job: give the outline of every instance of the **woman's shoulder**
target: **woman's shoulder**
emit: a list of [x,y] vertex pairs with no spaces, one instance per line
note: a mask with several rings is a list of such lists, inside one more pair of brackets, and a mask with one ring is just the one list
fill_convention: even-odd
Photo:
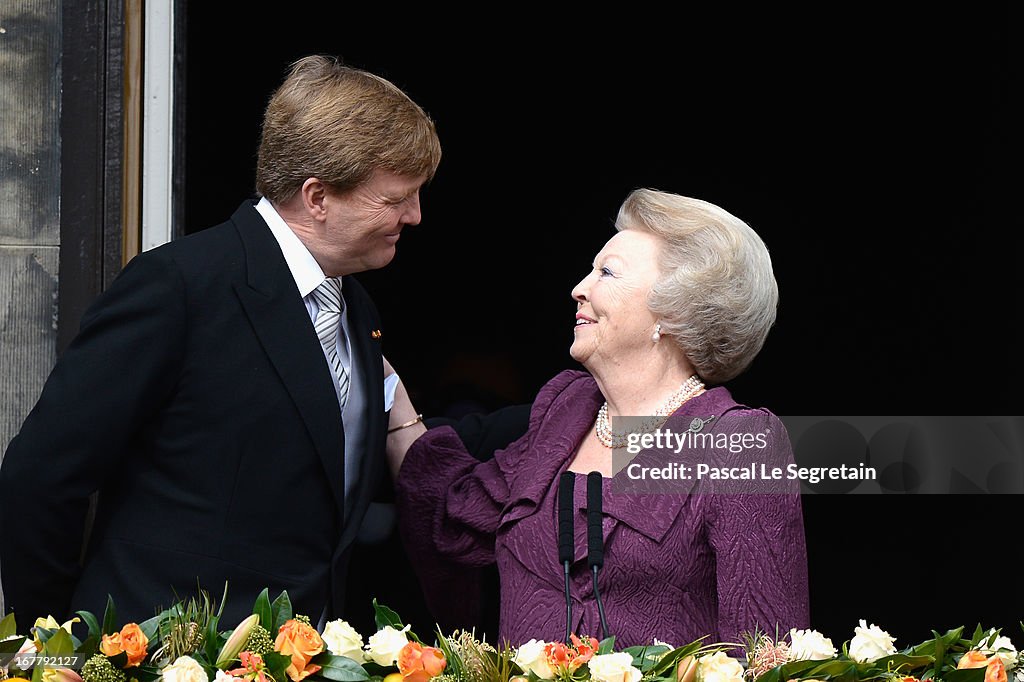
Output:
[[538,392],[537,397],[538,402],[545,399],[552,399],[567,391],[597,391],[597,385],[592,375],[585,371],[568,369],[560,372],[544,384]]
[[692,413],[696,416],[701,416],[708,420],[713,417],[720,426],[730,425],[735,426],[747,425],[780,426],[782,421],[769,409],[765,407],[756,407],[737,401],[726,387],[720,385],[707,390],[704,394],[693,400],[693,404],[688,412]]
[[585,398],[584,403],[600,400],[600,392],[594,379],[588,372],[577,370],[563,370],[541,387],[536,396],[531,409],[530,422],[531,426],[535,426],[555,412],[565,410],[574,411],[582,406],[580,400]]

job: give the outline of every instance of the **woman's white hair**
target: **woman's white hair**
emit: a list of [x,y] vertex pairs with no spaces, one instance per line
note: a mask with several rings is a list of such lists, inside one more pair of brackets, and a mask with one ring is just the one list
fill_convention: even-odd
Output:
[[659,261],[661,275],[652,288],[648,301],[649,308],[659,319],[662,337],[670,338],[681,347],[700,377],[708,384],[718,384],[736,377],[748,367],[760,350],[776,318],[778,290],[767,248],[759,236],[743,221],[717,206],[705,201],[650,189],[637,189],[630,193],[620,208],[615,229],[644,231],[659,237],[663,243]]

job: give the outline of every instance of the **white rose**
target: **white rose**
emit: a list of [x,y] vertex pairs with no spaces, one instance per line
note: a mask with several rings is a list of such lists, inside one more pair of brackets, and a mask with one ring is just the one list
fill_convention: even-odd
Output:
[[895,654],[894,638],[874,624],[868,627],[864,619],[860,619],[860,626],[855,628],[855,635],[849,644],[849,657],[858,662],[871,662],[886,656]]
[[233,682],[242,678],[237,678],[233,676],[222,670],[217,670],[215,678],[215,682]]
[[591,679],[597,682],[639,682],[643,673],[632,665],[633,658],[630,654],[623,652],[609,654],[594,655],[588,663]]
[[361,663],[365,660],[363,648],[364,644],[362,637],[353,627],[344,620],[338,619],[327,623],[321,636],[328,650],[334,655],[347,657]]
[[194,659],[189,656],[180,656],[171,664],[161,670],[162,679],[166,682],[209,682],[207,674],[201,665]]
[[790,634],[789,660],[827,660],[835,657],[837,652],[831,640],[825,637],[818,631],[809,629],[805,630],[791,629]]
[[555,674],[548,662],[544,649],[547,643],[541,640],[531,639],[517,649],[512,660],[528,675],[531,671],[540,679],[553,679]]
[[400,650],[409,642],[406,632],[411,627],[407,625],[400,631],[391,626],[386,626],[371,636],[365,648],[367,657],[382,666],[389,666],[396,663]]
[[1017,656],[1017,652],[1010,639],[1005,636],[999,636],[995,638],[990,647],[986,646],[989,640],[995,632],[994,629],[990,629],[983,638],[978,650],[987,656],[996,655],[1002,662],[1007,670],[1012,669],[1016,663]]
[[744,670],[739,661],[723,652],[719,651],[699,658],[696,673],[698,682],[742,682]]

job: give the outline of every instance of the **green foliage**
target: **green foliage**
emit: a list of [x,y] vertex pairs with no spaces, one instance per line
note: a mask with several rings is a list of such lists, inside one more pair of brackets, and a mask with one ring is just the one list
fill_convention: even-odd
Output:
[[289,597],[286,591],[282,591],[278,597],[272,602],[272,625],[265,625],[269,631],[272,637],[277,633],[282,625],[289,620],[293,618],[293,608]]
[[268,674],[276,681],[281,682],[288,682],[288,678],[285,671],[291,662],[290,657],[281,654],[277,652],[270,652],[262,657]]
[[252,613],[259,616],[261,626],[269,630],[274,629],[274,618],[273,609],[269,597],[269,590],[265,588],[259,595],[255,601]]
[[321,666],[320,675],[334,682],[363,682],[368,680],[369,676],[365,669],[357,662],[347,657],[337,656],[325,652],[313,658],[312,662]]
[[112,597],[108,595],[102,623],[102,634],[111,635],[120,630],[117,621],[116,609]]
[[16,623],[14,613],[10,613],[0,621],[0,640],[16,635],[17,633]]

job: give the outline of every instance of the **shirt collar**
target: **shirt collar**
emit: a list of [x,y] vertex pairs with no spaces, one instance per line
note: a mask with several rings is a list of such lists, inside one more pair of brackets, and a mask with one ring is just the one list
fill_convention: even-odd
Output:
[[266,222],[278,243],[301,296],[305,298],[324,281],[325,276],[321,268],[305,246],[283,219],[266,197],[262,197],[255,207]]

